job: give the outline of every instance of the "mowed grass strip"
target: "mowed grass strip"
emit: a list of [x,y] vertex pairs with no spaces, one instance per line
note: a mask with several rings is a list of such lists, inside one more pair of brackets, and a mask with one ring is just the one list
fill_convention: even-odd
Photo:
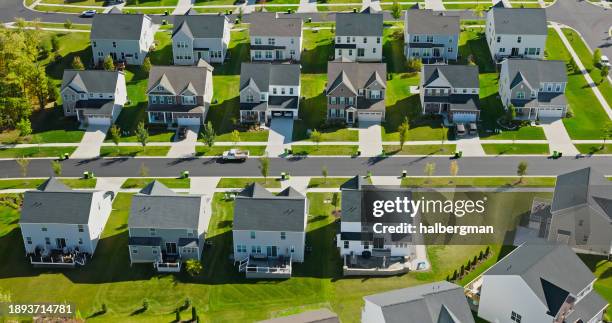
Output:
[[575,144],[575,146],[579,151],[580,153],[585,154],[612,154],[612,144],[608,144],[604,145],[600,144]]
[[404,145],[401,150],[399,145],[387,145],[383,146],[383,148],[387,154],[392,155],[452,155],[456,150],[456,144],[447,144],[443,145]]
[[222,156],[223,152],[232,149],[237,149],[245,151],[249,151],[250,156],[262,156],[265,152],[266,146],[215,146],[211,147],[205,146],[196,146],[196,156]]
[[524,187],[551,187],[555,185],[556,179],[555,177],[524,177],[521,181],[521,177],[407,177],[402,179],[401,184],[402,186],[411,187],[443,187],[447,186],[458,187],[513,187],[517,186]]
[[[32,189],[36,188],[42,184],[42,183],[47,180],[42,178],[38,179],[29,179],[0,179],[0,190],[13,189]],[[96,178],[89,179],[77,178],[60,178],[59,180],[69,187],[77,189],[84,188],[94,188],[97,182]]]
[[138,156],[166,156],[171,146],[152,146],[148,147],[130,146],[120,146],[116,147],[112,146],[103,146],[100,150],[100,156],[105,157],[116,157],[129,156],[133,157]]
[[310,178],[307,188],[337,188],[351,179],[351,177],[331,178],[317,177]]
[[482,144],[483,149],[487,155],[545,155],[549,154],[549,148],[548,144]]
[[281,188],[281,183],[279,178],[268,177],[267,179],[261,178],[221,178],[217,185],[217,188],[243,188],[253,183],[258,183],[267,188]]
[[27,148],[4,148],[0,149],[0,158],[17,158],[24,157],[28,158],[35,157],[58,157],[65,154],[65,153],[72,154],[77,147],[29,147]]
[[121,188],[126,189],[143,188],[152,181],[157,180],[169,188],[180,189],[186,189],[190,188],[190,178],[129,178],[122,184]]
[[306,156],[304,155],[335,156],[352,156],[357,154],[358,148],[360,146],[354,145],[294,145],[292,147],[292,154],[295,155]]

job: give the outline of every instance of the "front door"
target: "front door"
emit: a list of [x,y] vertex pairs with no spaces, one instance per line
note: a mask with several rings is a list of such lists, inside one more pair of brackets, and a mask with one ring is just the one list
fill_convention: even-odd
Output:
[[519,48],[512,48],[511,52],[511,56],[518,56],[519,54]]
[[347,114],[347,123],[351,124],[354,123],[354,112],[352,111],[348,111]]
[[267,256],[270,257],[277,257],[277,247],[275,246],[267,246]]
[[197,60],[199,61],[202,57],[202,53],[198,51],[197,54]]
[[167,242],[166,245],[166,253],[169,254],[176,254],[177,252],[177,250],[176,243],[171,242]]
[[283,58],[283,52],[280,50],[276,50],[276,60],[282,60]]
[[62,249],[66,247],[66,240],[63,238],[56,238],[56,248],[61,250]]

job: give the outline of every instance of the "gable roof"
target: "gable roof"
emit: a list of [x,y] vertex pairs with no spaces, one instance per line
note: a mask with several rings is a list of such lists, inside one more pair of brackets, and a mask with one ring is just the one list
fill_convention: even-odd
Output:
[[542,8],[506,8],[498,6],[494,6],[490,9],[493,15],[495,34],[522,35],[548,35],[546,11]]
[[557,179],[551,207],[551,212],[556,212],[577,206],[584,205],[589,205],[603,215],[607,215],[610,220],[612,220],[612,182],[608,181],[603,174],[590,167],[586,167],[578,170],[557,176]]
[[163,228],[172,229],[179,228],[192,229],[196,230],[205,218],[210,216],[210,214],[205,214],[204,209],[206,201],[202,195],[196,195],[178,194],[168,188],[159,181],[154,181],[150,183],[137,194],[133,196],[128,223],[128,228]]
[[520,81],[524,80],[537,89],[542,82],[567,82],[567,78],[565,62],[560,60],[545,60],[517,59],[511,58],[503,61],[502,64],[507,64],[508,71],[511,84],[511,88],[517,85]]
[[596,279],[589,268],[581,261],[570,247],[564,244],[552,244],[524,243],[486,271],[483,275],[509,275],[520,276],[533,292],[549,310],[554,315],[558,309],[558,299],[569,293],[576,295]]
[[297,314],[282,317],[261,321],[258,323],[340,323],[337,315],[331,311],[327,309],[318,309],[304,312]]
[[305,196],[291,188],[286,189],[277,195],[271,193],[257,182],[249,185],[239,193],[235,200],[234,211],[234,230],[273,231],[286,231],[305,232],[306,204],[306,200]]
[[296,64],[285,64],[265,62],[255,62],[251,63],[245,62],[241,64],[240,81],[240,90],[253,83],[262,91],[267,92],[270,85],[296,86],[300,85],[300,65]]
[[175,16],[174,25],[172,36],[173,36],[180,30],[184,31],[193,38],[222,38],[228,22],[226,17],[222,15],[202,15],[188,14],[190,15]]
[[93,40],[97,39],[136,40],[140,40],[145,21],[149,21],[151,20],[147,15],[141,14],[131,14],[114,13],[110,14],[96,14],[93,19],[90,37]]
[[265,36],[288,37],[298,37],[302,35],[302,30],[303,22],[301,18],[291,18],[280,16],[275,13],[263,13],[255,13],[249,14],[248,21],[250,22],[249,31],[250,36]]
[[326,93],[330,93],[334,89],[338,88],[339,84],[343,84],[354,93],[356,93],[356,89],[362,89],[371,83],[372,78],[382,82],[381,86],[386,89],[386,80],[387,76],[385,63],[372,63],[345,61],[338,60],[328,62],[327,79],[328,88],[326,89]]
[[383,13],[375,13],[361,12],[359,13],[336,13],[335,21],[336,23],[336,36],[382,36],[383,32]]
[[213,68],[208,64],[199,64],[203,61],[201,61],[195,66],[152,66],[149,75],[147,89],[147,93],[152,92],[157,85],[161,85],[173,94],[177,95],[181,93],[189,87],[195,91],[197,96],[203,96],[206,88],[207,77],[213,77],[207,72],[212,72]]
[[429,86],[440,87],[465,88],[479,88],[479,81],[478,66],[474,65],[423,65],[422,82],[425,87]]
[[406,11],[406,32],[409,34],[423,34],[454,35],[458,35],[460,32],[460,17],[458,16],[451,15],[441,12],[435,12],[432,10],[411,9]]
[[[64,70],[61,87],[61,91],[70,86],[75,85],[85,91],[85,93],[89,92],[100,93],[114,93],[116,89],[120,71],[90,70],[78,70],[69,69]],[[75,86],[71,87],[74,91],[79,92]]]
[[386,323],[431,323],[450,322],[473,323],[474,321],[462,287],[446,281],[441,281],[408,288],[399,289],[373,295],[365,296],[363,299],[380,307]]
[[88,224],[91,213],[94,194],[100,191],[84,190],[72,190],[55,178],[52,177],[47,180],[36,190],[25,192],[21,214],[19,223],[48,223],[71,224]]

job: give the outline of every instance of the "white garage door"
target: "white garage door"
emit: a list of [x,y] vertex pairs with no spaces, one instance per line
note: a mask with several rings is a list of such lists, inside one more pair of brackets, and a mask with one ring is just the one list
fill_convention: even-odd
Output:
[[111,122],[110,118],[106,117],[88,117],[88,119],[87,120],[89,125],[110,125],[111,123]]
[[551,117],[562,117],[563,109],[561,108],[556,108],[554,109],[540,109],[539,112],[539,116],[540,118]]
[[200,124],[200,118],[195,118],[177,118],[177,123],[179,126],[198,125]]
[[453,122],[458,123],[462,123],[475,122],[476,120],[476,114],[470,113],[455,112],[454,114],[453,112]]
[[382,120],[382,116],[383,116],[382,112],[359,112],[358,115],[358,119],[359,121],[376,122],[381,122]]

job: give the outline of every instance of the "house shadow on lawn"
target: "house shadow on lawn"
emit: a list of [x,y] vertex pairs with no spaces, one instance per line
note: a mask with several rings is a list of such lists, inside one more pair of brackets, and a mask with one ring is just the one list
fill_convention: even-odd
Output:
[[[62,80],[64,71],[66,69],[70,69],[73,61],[75,57],[79,57],[87,69],[93,67],[93,60],[92,55],[91,46],[88,47],[79,51],[70,52],[63,56],[58,56],[59,60],[54,60],[54,57],[50,57],[50,61],[45,70],[48,76],[56,80]],[[60,33],[59,36],[63,36]]]

